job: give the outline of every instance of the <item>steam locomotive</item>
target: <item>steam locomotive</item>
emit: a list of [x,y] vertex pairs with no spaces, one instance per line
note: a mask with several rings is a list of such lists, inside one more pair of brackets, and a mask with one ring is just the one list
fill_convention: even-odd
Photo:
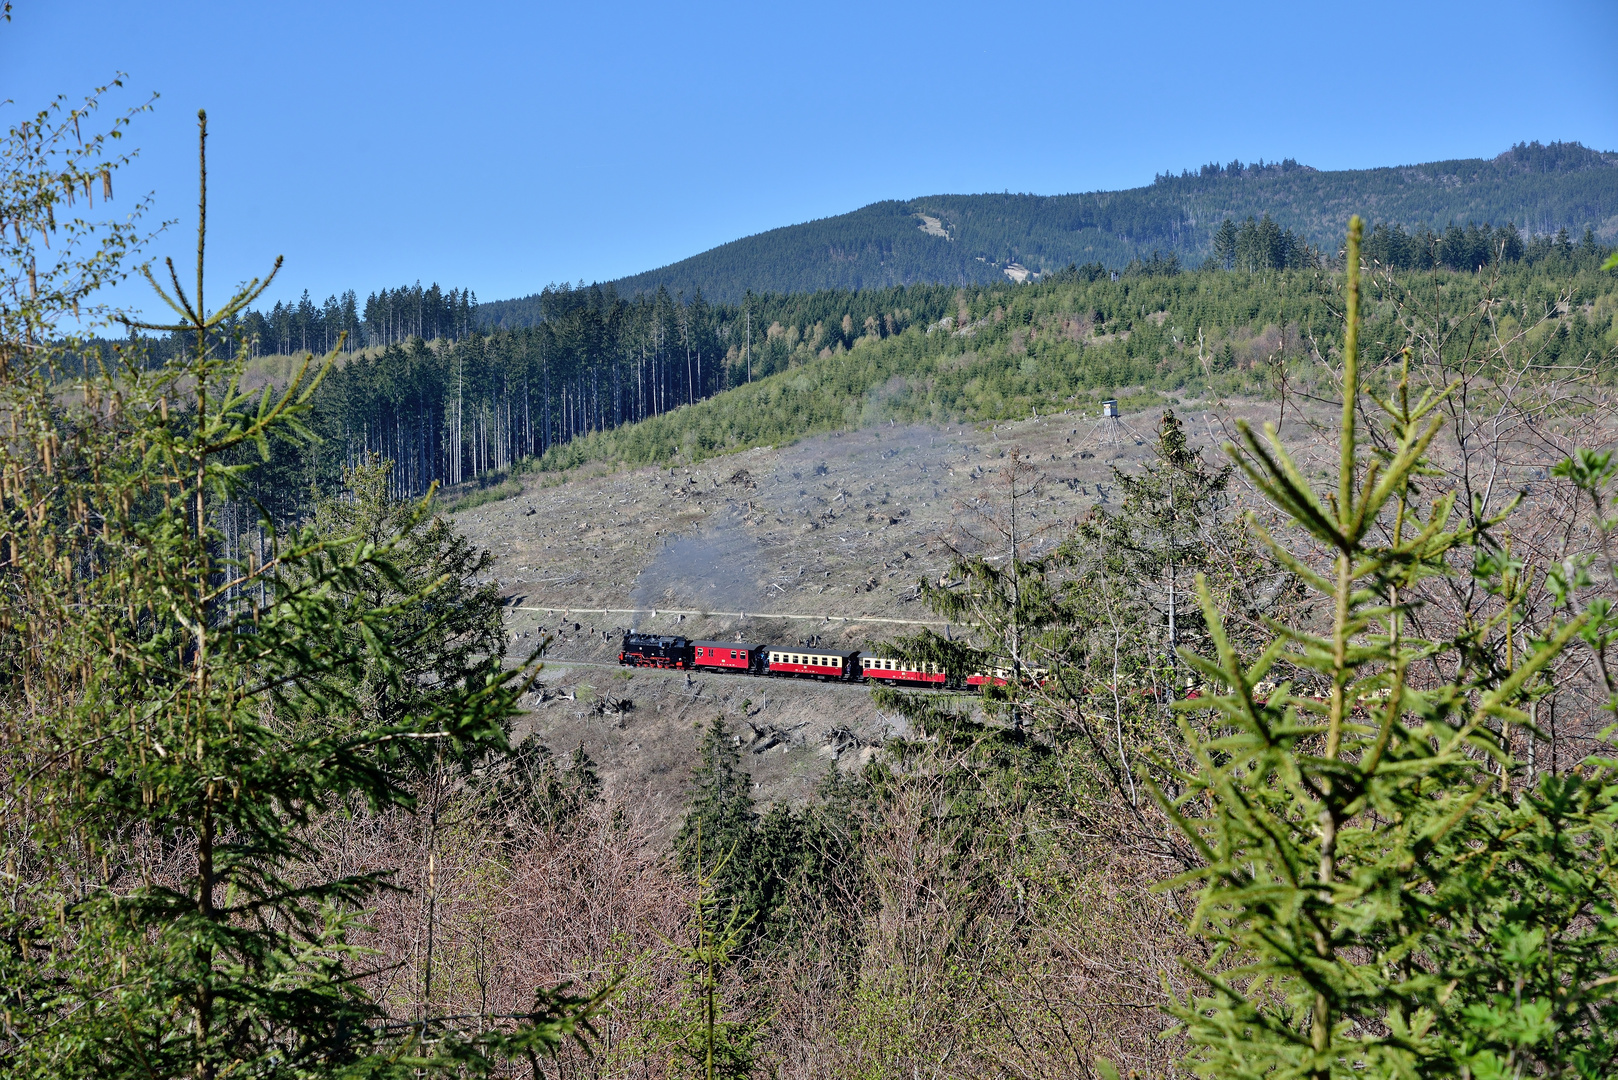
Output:
[[[701,640],[629,632],[624,633],[618,663],[628,666],[727,672],[757,676],[809,678],[821,681],[872,682],[927,688],[980,688],[986,684],[1007,685],[1011,671],[997,668],[987,673],[977,672],[955,679],[938,663],[908,661],[856,651],[843,651],[800,645],[771,645]],[[1029,672],[1038,681],[1044,672]]]

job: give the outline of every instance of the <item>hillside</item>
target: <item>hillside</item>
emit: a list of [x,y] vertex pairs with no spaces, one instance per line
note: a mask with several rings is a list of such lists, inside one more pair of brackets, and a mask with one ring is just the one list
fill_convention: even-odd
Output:
[[[720,461],[680,468],[580,469],[558,477],[524,477],[515,496],[455,514],[457,528],[496,556],[489,570],[507,604],[507,624],[517,654],[552,634],[545,685],[523,701],[529,714],[519,727],[562,749],[583,744],[609,786],[675,814],[684,796],[693,745],[692,727],[719,711],[741,717],[759,733],[745,758],[758,801],[803,803],[834,763],[846,771],[861,765],[900,719],[881,712],[863,688],[733,676],[618,669],[614,661],[626,626],[695,638],[814,643],[835,649],[863,649],[937,619],[919,599],[916,583],[946,570],[961,503],[986,490],[1014,447],[1034,460],[1047,481],[1034,515],[1044,521],[1071,523],[1096,504],[1115,511],[1120,496],[1111,467],[1134,468],[1152,449],[1133,437],[1103,444],[1090,417],[1042,413],[1039,419],[999,425],[882,425],[746,451]],[[1203,445],[1217,441],[1220,422],[1191,399],[1174,400]],[[1129,416],[1131,429],[1150,434],[1161,410]],[[1274,408],[1246,401],[1240,415],[1270,419]]]
[[[738,301],[747,291],[788,293],[827,289],[872,289],[923,282],[982,284],[1094,261],[1115,269],[1159,251],[1196,266],[1212,253],[1214,233],[1223,221],[1268,216],[1322,251],[1336,251],[1351,212],[1373,221],[1441,229],[1450,222],[1513,223],[1527,235],[1542,235],[1566,228],[1576,240],[1587,228],[1608,244],[1618,235],[1618,153],[1592,151],[1576,143],[1528,143],[1490,159],[1465,159],[1361,170],[1320,171],[1294,162],[1216,165],[1155,179],[1151,185],[1120,191],[1047,196],[1024,194],[936,195],[875,203],[843,215],[789,226],[732,241],[687,259],[611,283],[622,296],[654,291],[660,286],[692,296],[699,290],[711,301]],[[481,304],[479,314],[493,326],[531,325],[539,319],[538,296]]]

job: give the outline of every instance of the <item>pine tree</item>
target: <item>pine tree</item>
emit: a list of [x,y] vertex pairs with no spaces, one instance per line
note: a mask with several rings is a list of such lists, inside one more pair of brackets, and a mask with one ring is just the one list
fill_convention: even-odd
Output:
[[1222,267],[1227,270],[1234,267],[1237,256],[1237,230],[1230,218],[1225,218],[1215,233],[1214,242],[1214,255]]
[[735,899],[747,877],[753,831],[758,819],[751,795],[752,780],[741,766],[738,744],[722,717],[717,716],[702,730],[699,742],[699,762],[691,777],[689,809],[675,840],[682,870],[695,873],[699,829],[710,867],[725,859],[724,870],[715,871],[715,887],[721,894]]
[[[341,612],[399,608],[380,637],[368,638],[363,622],[357,621],[349,634],[367,658],[363,681],[342,691],[360,705],[351,722],[371,726],[388,725],[437,705],[493,677],[501,670],[506,648],[503,605],[497,584],[482,579],[493,562],[493,553],[475,548],[443,516],[431,513],[426,503],[396,494],[395,463],[373,454],[369,460],[345,471],[342,493],[317,499],[310,524],[314,532],[340,557],[356,557],[367,548],[390,551],[386,564],[358,574],[352,584],[333,592],[331,603]],[[420,595],[425,603],[410,602]]]
[[[183,290],[171,260],[165,299],[179,320],[145,329],[184,335],[189,347],[154,366],[127,353],[90,371],[64,396],[59,353],[43,350],[0,373],[0,409],[25,424],[0,446],[9,587],[0,598],[7,714],[3,843],[12,886],[0,936],[0,978],[7,1019],[0,1042],[11,1075],[48,1077],[394,1075],[487,1070],[499,1057],[540,1055],[585,1029],[587,1003],[541,990],[529,1016],[490,1023],[428,1018],[402,1029],[361,989],[350,929],[385,874],[333,874],[317,860],[310,829],[336,808],[409,806],[412,780],[433,754],[498,753],[526,673],[482,669],[460,685],[370,724],[355,689],[371,666],[408,669],[388,646],[392,626],[432,599],[431,586],[378,604],[332,602],[376,578],[403,581],[389,560],[398,536],[365,541],[263,524],[264,545],[228,555],[214,524],[218,504],[239,495],[246,466],[229,462],[231,451],[303,435],[311,397],[337,353],[299,371],[287,387],[250,398],[238,389],[247,349],[221,350],[219,332],[270,284],[256,279],[210,313],[203,298],[207,187],[203,166],[195,286]],[[52,307],[33,300],[20,323],[5,324],[5,357],[53,339]],[[13,134],[5,156],[55,192],[80,190],[86,178],[48,166]],[[78,283],[105,276],[105,250],[79,262]]]
[[1240,533],[1221,517],[1232,467],[1210,468],[1200,453],[1190,447],[1184,428],[1171,409],[1161,416],[1154,448],[1156,458],[1137,474],[1114,467],[1114,480],[1124,494],[1119,512],[1112,516],[1096,508],[1067,541],[1077,559],[1096,559],[1105,565],[1108,580],[1138,599],[1139,609],[1149,613],[1165,665],[1173,667],[1176,650],[1195,639],[1186,635],[1201,622],[1194,591],[1195,574],[1209,571],[1215,551],[1231,553],[1240,548]]
[[[1213,944],[1210,963],[1187,963],[1206,988],[1172,1009],[1193,1049],[1189,1067],[1221,1078],[1608,1076],[1618,1061],[1618,986],[1609,975],[1618,949],[1618,761],[1594,758],[1577,770],[1527,784],[1508,752],[1507,731],[1532,723],[1525,708],[1542,689],[1540,673],[1578,634],[1596,633],[1604,650],[1612,638],[1606,598],[1564,619],[1515,656],[1478,647],[1519,613],[1526,587],[1492,532],[1501,521],[1463,522],[1449,492],[1418,508],[1416,482],[1443,424],[1443,389],[1412,399],[1408,362],[1385,398],[1368,394],[1359,375],[1361,222],[1353,218],[1348,239],[1342,412],[1336,490],[1316,491],[1270,429],[1262,439],[1243,423],[1233,457],[1269,504],[1330,555],[1327,567],[1308,561],[1305,548],[1258,528],[1259,538],[1331,612],[1329,624],[1275,620],[1272,639],[1251,650],[1233,644],[1204,586],[1203,602],[1216,659],[1182,649],[1181,656],[1225,692],[1179,705],[1194,766],[1172,770],[1175,795],[1158,790],[1159,801],[1203,863],[1166,887],[1195,886],[1198,904],[1192,928]],[[1502,602],[1480,625],[1462,625],[1452,637],[1426,637],[1418,609],[1422,583],[1464,573]],[[1385,439],[1368,455],[1361,416],[1381,410]],[[1255,692],[1275,671],[1288,673],[1274,690]]]

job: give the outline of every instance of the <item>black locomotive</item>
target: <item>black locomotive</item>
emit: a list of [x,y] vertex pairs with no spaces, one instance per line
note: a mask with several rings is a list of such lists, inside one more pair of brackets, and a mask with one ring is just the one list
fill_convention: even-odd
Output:
[[650,635],[629,631],[624,634],[619,659],[621,665],[633,666],[682,669],[692,667],[693,652],[691,642],[682,637]]

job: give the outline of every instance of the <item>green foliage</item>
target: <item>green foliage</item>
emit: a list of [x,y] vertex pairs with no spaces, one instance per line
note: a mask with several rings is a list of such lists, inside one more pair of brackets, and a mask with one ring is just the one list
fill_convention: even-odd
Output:
[[1095,584],[1108,583],[1134,598],[1132,609],[1152,612],[1151,626],[1141,627],[1158,643],[1129,650],[1134,653],[1158,654],[1172,665],[1177,648],[1204,639],[1196,605],[1191,603],[1194,575],[1214,571],[1216,552],[1229,553],[1243,548],[1241,532],[1222,513],[1232,466],[1210,469],[1201,454],[1192,449],[1180,420],[1170,410],[1163,412],[1157,433],[1156,460],[1137,474],[1114,468],[1114,478],[1124,497],[1116,516],[1094,510],[1067,541],[1075,558],[1085,551],[1093,553]]
[[722,902],[738,919],[736,926],[752,952],[781,942],[826,902],[857,895],[859,887],[855,853],[859,833],[850,804],[853,793],[832,774],[821,788],[817,803],[798,811],[778,804],[761,817],[751,799],[752,780],[741,764],[738,743],[722,717],[715,717],[701,733],[698,766],[693,770],[690,807],[674,842],[680,868],[695,876],[704,850],[711,864],[706,876],[716,904]]
[[731,865],[735,851],[718,855],[713,849],[703,850],[702,818],[692,814],[682,832],[681,855],[696,886],[691,906],[691,943],[674,945],[675,952],[687,967],[687,996],[658,1025],[662,1038],[672,1051],[670,1070],[675,1075],[708,1079],[750,1077],[755,1067],[761,1024],[737,1022],[724,1016],[720,979],[747,938],[749,919],[740,906],[729,901],[719,878]]
[[[1260,540],[1332,612],[1329,627],[1271,620],[1274,637],[1255,656],[1234,647],[1205,588],[1203,605],[1217,660],[1183,649],[1180,656],[1224,692],[1178,705],[1195,766],[1168,769],[1173,782],[1153,790],[1203,863],[1169,885],[1198,887],[1195,928],[1216,946],[1210,962],[1189,965],[1207,989],[1172,1008],[1195,1049],[1190,1065],[1207,1076],[1234,1077],[1609,1075],[1614,1063],[1615,986],[1607,979],[1618,945],[1612,828],[1618,817],[1617,763],[1593,759],[1576,773],[1521,786],[1502,736],[1511,725],[1525,725],[1540,671],[1588,624],[1588,613],[1562,622],[1515,662],[1474,647],[1494,627],[1513,617],[1524,593],[1490,533],[1500,521],[1466,524],[1451,492],[1418,508],[1414,483],[1442,424],[1442,390],[1411,399],[1408,370],[1385,399],[1364,392],[1359,375],[1359,223],[1350,225],[1340,455],[1336,491],[1316,492],[1271,431],[1265,441],[1243,425],[1236,460],[1267,501],[1329,557],[1329,571],[1255,524]],[[1454,637],[1425,637],[1414,613],[1422,584],[1454,574],[1460,564],[1504,601],[1488,625],[1463,627]],[[1359,416],[1372,403],[1383,412],[1384,449],[1367,456]],[[1265,694],[1254,690],[1273,671],[1296,673]],[[1431,663],[1446,677],[1418,683],[1414,669]]]
[[[493,563],[492,553],[473,547],[444,517],[431,515],[426,503],[398,497],[391,482],[394,463],[374,458],[345,471],[343,493],[316,501],[311,523],[314,534],[328,544],[335,560],[365,562],[367,551],[387,551],[387,560],[359,571],[353,583],[333,593],[331,602],[342,626],[348,612],[357,615],[347,634],[367,658],[361,682],[341,692],[358,706],[352,722],[364,726],[386,726],[454,700],[467,687],[498,680],[505,652],[503,605],[496,583],[477,581]],[[380,631],[366,625],[359,613],[390,609],[397,612]]]
[[[1073,409],[1088,412],[1119,388],[1144,386],[1163,392],[1275,395],[1285,385],[1307,392],[1318,379],[1321,362],[1336,359],[1330,345],[1318,356],[1313,347],[1338,333],[1342,318],[1327,273],[1288,271],[1253,274],[1204,271],[1115,281],[1065,278],[1045,284],[953,290],[946,310],[930,323],[858,339],[828,356],[807,347],[822,319],[774,337],[768,376],[641,422],[592,433],[553,448],[538,462],[543,469],[564,469],[592,460],[646,463],[696,459],[874,421],[925,422],[990,422]],[[1502,269],[1496,277],[1447,271],[1379,277],[1366,333],[1368,362],[1382,363],[1403,339],[1400,303],[1441,286],[1446,312],[1474,312],[1488,295],[1510,357],[1536,356],[1539,364],[1578,363],[1605,382],[1613,378],[1615,282],[1608,274],[1550,265]],[[1559,311],[1562,295],[1570,297],[1572,311]],[[910,311],[912,289],[901,298]]]
[[588,808],[601,797],[603,785],[595,762],[580,744],[568,758],[565,769],[537,736],[529,735],[504,757],[472,776],[470,785],[477,798],[476,817],[500,825],[504,840],[513,844],[530,840],[534,833],[553,835],[570,833]]
[[702,730],[699,742],[699,762],[692,774],[689,810],[674,841],[682,870],[696,875],[704,842],[710,859],[708,875],[718,893],[733,897],[738,895],[747,860],[746,849],[758,818],[751,799],[752,780],[742,767],[736,741],[722,717],[717,716]]
[[[390,1076],[487,1071],[500,1058],[540,1055],[585,1032],[592,1003],[540,990],[529,1015],[471,1026],[430,1016],[397,1028],[356,982],[364,962],[348,939],[367,899],[386,886],[386,873],[334,874],[319,862],[309,830],[325,813],[411,805],[411,783],[430,756],[499,752],[527,671],[504,672],[462,648],[481,625],[434,608],[442,574],[419,561],[465,550],[368,486],[386,470],[359,475],[356,502],[286,535],[263,522],[264,547],[227,555],[215,512],[241,494],[241,451],[310,435],[304,419],[333,354],[312,374],[306,365],[283,391],[249,396],[239,389],[246,356],[217,349],[219,328],[265,288],[255,279],[212,313],[203,304],[207,173],[203,170],[195,285],[188,295],[168,262],[175,325],[150,328],[189,335],[193,348],[153,368],[136,355],[81,367],[68,395],[59,354],[43,350],[62,302],[22,310],[4,329],[6,366],[0,379],[0,410],[10,419],[0,455],[8,587],[0,598],[5,714],[3,832],[10,902],[0,920],[0,976],[6,1019],[0,1046],[12,1076]],[[52,173],[27,136],[5,145],[7,167],[73,191],[77,176]],[[122,241],[115,239],[63,277],[87,290],[104,279]],[[450,607],[474,608],[477,600],[449,589]]]
[[[1173,736],[1166,708],[1187,683],[1185,668],[1175,672],[1177,646],[1212,654],[1192,588],[1197,573],[1211,576],[1222,610],[1250,615],[1287,603],[1285,577],[1265,562],[1230,516],[1225,495],[1231,468],[1211,468],[1190,444],[1174,412],[1165,410],[1159,425],[1155,458],[1137,471],[1113,470],[1123,497],[1115,514],[1097,507],[1072,527],[1040,518],[1041,475],[1016,452],[957,518],[962,537],[944,579],[917,583],[931,610],[956,625],[974,627],[970,639],[947,639],[929,631],[889,645],[902,655],[967,672],[1002,671],[1003,684],[986,686],[977,700],[966,702],[878,689],[878,703],[907,715],[923,732],[979,763],[975,784],[1007,784],[1009,803],[1035,805],[1116,829],[1120,812],[1145,829],[1134,773],[1142,754]],[[1054,545],[1049,542],[1058,527],[1067,530]]]

